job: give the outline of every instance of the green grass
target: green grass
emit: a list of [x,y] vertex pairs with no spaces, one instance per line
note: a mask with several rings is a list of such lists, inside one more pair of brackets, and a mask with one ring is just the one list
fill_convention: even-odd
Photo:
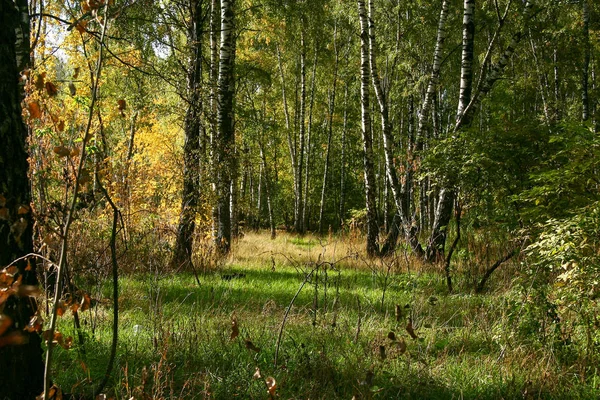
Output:
[[[549,351],[527,346],[512,336],[505,305],[506,291],[496,290],[478,297],[465,290],[452,296],[446,293],[443,277],[436,271],[407,273],[399,268],[385,280],[386,273],[375,264],[360,268],[351,263],[322,264],[308,281],[291,307],[280,346],[278,365],[274,365],[277,338],[286,309],[318,258],[313,253],[310,257],[273,261],[259,257],[239,263],[234,258],[222,271],[201,275],[199,287],[191,274],[138,274],[121,277],[119,342],[116,363],[106,394],[116,398],[197,399],[268,398],[264,378],[271,376],[277,380],[277,397],[284,399],[349,399],[353,397],[383,399],[493,399],[552,398],[594,399],[600,396],[595,377],[582,381],[565,372]],[[112,309],[108,300],[103,300],[97,308],[81,313],[85,342],[85,354],[76,344],[72,350],[58,349],[56,359],[56,382],[67,392],[88,393],[104,372],[110,347]],[[68,335],[77,336],[68,317],[61,320],[59,330]],[[230,341],[232,315],[238,319],[240,335]],[[406,344],[406,352],[386,337],[391,330]],[[410,316],[419,339],[411,339],[405,328]],[[101,298],[110,299],[111,287],[107,281],[100,286]],[[223,281],[222,274],[244,273],[243,277]],[[313,239],[298,239],[293,245],[306,247]],[[246,348],[245,339],[261,349],[258,353]],[[395,315],[396,304],[404,311],[398,322]],[[457,284],[468,281],[469,277],[456,276]],[[263,379],[253,379],[257,367],[261,372]],[[386,358],[380,358],[380,346],[385,346]]]

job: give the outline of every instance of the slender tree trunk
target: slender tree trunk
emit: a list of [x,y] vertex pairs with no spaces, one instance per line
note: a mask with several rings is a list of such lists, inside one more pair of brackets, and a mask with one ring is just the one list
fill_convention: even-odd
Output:
[[259,147],[262,166],[265,182],[264,184],[268,211],[271,239],[276,239],[276,230],[275,226],[273,209],[272,204],[271,183],[269,174],[268,169],[268,165],[266,160],[266,156],[262,140],[259,140]]
[[582,90],[581,94],[582,98],[582,120],[587,121],[590,116],[590,104],[588,94],[589,72],[590,58],[590,54],[589,21],[589,9],[588,0],[582,0],[583,24],[583,34],[584,56],[584,60],[582,68]]
[[192,253],[193,241],[200,189],[199,167],[200,163],[200,137],[201,133],[200,116],[202,108],[201,99],[202,59],[202,45],[201,41],[203,28],[202,23],[203,17],[202,12],[203,0],[192,0],[190,4],[191,16],[191,22],[188,33],[188,43],[192,52],[189,63],[190,67],[187,79],[188,101],[189,101],[184,124],[185,141],[184,146],[184,169],[183,174],[184,180],[183,187],[181,211],[173,257],[170,265],[177,268],[182,267],[187,268],[192,266]]
[[235,91],[234,84],[235,33],[234,16],[235,0],[221,0],[221,35],[218,82],[217,87],[218,96],[217,109],[217,141],[215,145],[216,149],[216,189],[218,220],[217,227],[216,244],[221,254],[227,254],[231,246],[231,218],[230,209],[232,176],[234,172],[235,143],[234,126],[234,114],[233,103]]
[[[215,151],[218,134],[217,121],[217,86],[219,63],[219,55],[220,9],[220,0],[211,0],[210,33],[210,58],[209,81],[210,86],[208,119],[210,126],[210,154],[212,177],[216,168],[216,155]],[[218,219],[219,215],[216,205],[212,205],[212,225],[213,237],[217,236]],[[216,183],[213,178],[211,183],[212,191],[216,195]]]
[[439,83],[442,58],[442,52],[445,41],[447,35],[446,30],[446,23],[448,14],[449,0],[443,0],[438,25],[436,43],[434,52],[432,69],[423,103],[418,118],[418,125],[416,135],[417,151],[422,147],[423,140],[422,136],[424,131],[429,112],[435,99],[435,94]]
[[[26,147],[27,130],[21,118],[21,101],[23,94],[18,84],[20,68],[18,57],[19,52],[16,32],[23,27],[17,23],[22,20],[23,14],[11,0],[0,0],[0,82],[0,148],[0,211],[3,216],[0,220],[0,270],[12,264],[14,260],[32,252],[33,218],[30,204],[31,200]],[[34,399],[43,391],[44,367],[42,359],[41,339],[38,333],[24,330],[37,310],[37,303],[34,297],[13,295],[0,305],[0,321],[8,326],[0,335],[0,340],[10,342],[11,338],[17,342],[12,345],[0,346],[0,396],[9,400]],[[38,287],[35,259],[18,261],[15,265],[18,269],[14,279],[21,279],[21,287]],[[26,36],[25,42],[28,48],[30,38]]]
[[347,125],[348,115],[347,111],[348,103],[347,101],[348,97],[348,82],[345,86],[344,97],[344,105],[343,122],[341,142],[341,149],[340,172],[340,191],[339,214],[339,220],[340,228],[344,226],[345,208],[346,184],[346,147]]
[[304,25],[301,29],[300,72],[300,98],[298,120],[299,130],[297,158],[296,181],[296,191],[294,223],[294,230],[298,233],[304,233],[304,227],[302,215],[303,197],[303,172],[304,164],[305,142],[305,133],[306,89],[306,47],[305,42]]
[[312,136],[313,114],[315,91],[317,60],[318,50],[315,44],[315,49],[314,60],[312,72],[310,95],[308,118],[306,145],[305,177],[304,178],[304,198],[302,212],[303,226],[305,230],[309,228],[308,220],[309,220],[307,212],[309,187],[310,172],[311,166],[310,164],[311,160],[311,149],[312,145],[311,140]]
[[367,217],[367,255],[371,257],[377,256],[379,252],[378,239],[378,227],[375,195],[376,191],[376,184],[373,160],[372,135],[370,113],[369,89],[370,83],[369,46],[369,37],[366,8],[364,0],[358,0],[358,7],[360,23],[361,51],[361,113],[362,129],[365,193]]
[[337,82],[339,59],[339,51],[337,43],[337,24],[334,28],[334,35],[333,40],[335,55],[332,88],[330,98],[328,122],[328,136],[326,154],[321,193],[319,216],[319,231],[322,235],[324,227],[323,223],[325,203],[325,198],[329,169],[333,130],[333,118],[335,111],[335,105]]

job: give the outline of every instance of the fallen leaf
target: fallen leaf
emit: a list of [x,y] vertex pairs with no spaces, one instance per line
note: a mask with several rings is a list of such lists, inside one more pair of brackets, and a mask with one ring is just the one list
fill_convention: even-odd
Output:
[[399,351],[400,349],[400,354],[404,354],[405,353],[407,349],[407,345],[403,338],[401,340],[396,343],[398,343]]
[[231,324],[231,331],[230,340],[233,340],[238,337],[239,333],[239,330],[237,318],[234,314],[232,317]]
[[261,372],[259,368],[260,367],[255,367],[255,373],[253,375],[253,379],[261,379],[262,377]]
[[126,108],[126,101],[122,99],[121,99],[117,101],[118,105],[118,110],[121,111],[125,110]]
[[414,339],[418,339],[418,337],[415,332],[413,328],[412,320],[410,317],[406,326],[406,330],[413,340]]
[[245,339],[245,347],[250,350],[252,350],[256,352],[260,352],[260,348],[256,347],[249,339]]
[[65,124],[64,120],[60,120],[57,125],[57,129],[59,132],[63,132],[65,128]]
[[275,379],[272,377],[267,377],[265,381],[268,390],[268,394],[273,397],[275,394],[277,388],[277,384]]
[[386,359],[386,349],[384,345],[380,345],[379,348],[379,355],[382,360]]

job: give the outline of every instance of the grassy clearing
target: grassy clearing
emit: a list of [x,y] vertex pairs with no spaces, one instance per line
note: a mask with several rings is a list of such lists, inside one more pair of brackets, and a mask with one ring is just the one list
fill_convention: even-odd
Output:
[[[143,273],[122,277],[119,303],[121,311],[118,355],[108,394],[119,399],[200,399],[267,398],[266,377],[275,377],[278,398],[308,399],[359,398],[395,399],[400,398],[428,399],[599,398],[596,375],[585,377],[557,361],[556,348],[538,346],[515,336],[513,308],[507,306],[511,298],[510,289],[500,289],[507,282],[496,282],[496,288],[485,295],[473,295],[469,288],[473,279],[468,270],[455,270],[458,294],[447,295],[443,275],[433,267],[425,268],[404,255],[385,261],[368,261],[361,255],[359,238],[339,240],[281,235],[273,242],[266,235],[250,234],[239,242],[235,253],[219,271],[201,274],[199,287],[193,274],[170,275]],[[67,392],[88,393],[103,374],[110,348],[111,306],[104,299],[99,306],[82,314],[85,346],[58,350],[56,382]],[[291,307],[280,344],[278,366],[274,365],[277,338],[287,307],[310,271],[314,271]],[[76,336],[69,319],[63,318],[60,329],[66,334]],[[107,282],[99,286],[100,297],[109,299],[111,290]],[[230,341],[233,316],[239,323],[239,336]],[[412,339],[405,327],[411,319],[417,338]],[[259,368],[262,379],[252,378]],[[389,340],[390,331],[397,339]]]

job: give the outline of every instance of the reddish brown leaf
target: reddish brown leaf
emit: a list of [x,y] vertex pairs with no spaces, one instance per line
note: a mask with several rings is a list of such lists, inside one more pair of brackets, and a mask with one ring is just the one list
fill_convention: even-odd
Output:
[[67,306],[65,302],[63,300],[59,300],[58,302],[57,309],[57,315],[62,317],[64,314],[67,308]]
[[59,132],[63,132],[65,128],[65,124],[64,120],[60,120],[57,125],[57,129]]
[[36,78],[35,85],[36,89],[41,91],[42,90],[44,89],[45,81],[45,79],[46,73],[44,72],[36,76]]
[[34,119],[39,119],[41,116],[41,110],[39,104],[36,102],[30,102],[27,107],[30,117]]
[[67,147],[63,146],[56,146],[53,148],[53,152],[60,158],[62,158],[67,156],[70,154],[70,150]]
[[[81,33],[85,33],[87,31],[86,27],[87,25],[87,21],[83,20],[77,23],[75,27],[77,31]],[[85,2],[81,4],[86,4]],[[84,7],[84,12],[85,10],[85,5]]]
[[392,331],[390,331],[387,336],[390,340],[394,341],[396,340],[396,336],[394,332]]
[[90,308],[91,304],[91,298],[88,293],[84,293],[82,297],[81,303],[81,307],[80,308],[82,312],[87,310]]
[[9,218],[9,212],[8,208],[4,207],[0,207],[0,219],[4,220],[8,220]]
[[48,81],[45,83],[45,87],[47,94],[51,97],[53,97],[57,95],[58,91],[57,87],[52,82]]
[[126,101],[122,99],[121,99],[117,101],[118,105],[118,110],[121,111],[125,110],[126,108]]
[[31,332],[35,332],[39,333],[42,331],[43,325],[43,320],[41,316],[39,315],[33,315],[28,325],[25,329],[26,331]]

